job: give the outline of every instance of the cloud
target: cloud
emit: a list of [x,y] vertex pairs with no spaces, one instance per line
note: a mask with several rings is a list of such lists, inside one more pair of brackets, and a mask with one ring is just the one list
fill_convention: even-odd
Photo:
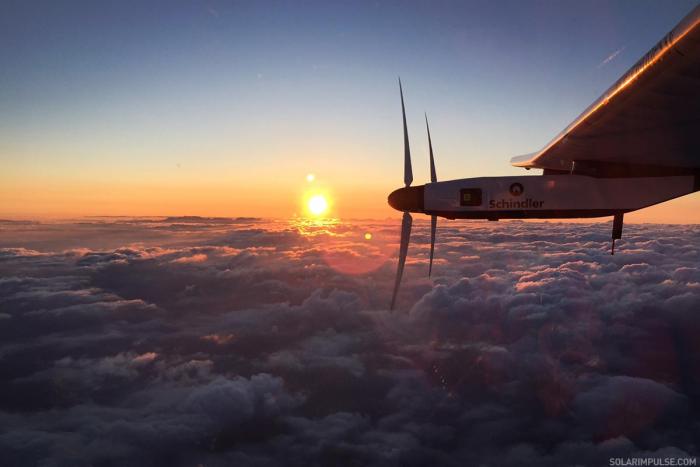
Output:
[[349,462],[364,465],[604,465],[612,457],[697,457],[699,429],[695,408],[700,400],[700,320],[700,229],[695,226],[628,226],[615,256],[609,256],[609,225],[506,222],[443,223],[439,231],[432,282],[427,277],[429,224],[416,221],[397,312],[386,310],[393,285],[398,226],[393,221],[319,226],[246,219],[123,219],[56,226],[40,224],[11,225],[0,236],[0,416],[0,453],[8,465],[313,465]]
[[208,258],[206,254],[200,254],[195,254],[191,256],[180,257],[171,261],[174,263],[184,264],[193,263],[201,263],[206,262]]

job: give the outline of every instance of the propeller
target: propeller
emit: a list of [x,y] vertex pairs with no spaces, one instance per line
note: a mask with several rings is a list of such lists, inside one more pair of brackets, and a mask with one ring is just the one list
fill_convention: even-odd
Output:
[[429,279],[431,276],[433,262],[434,250],[437,224],[437,216],[433,215],[431,217],[431,240],[430,251],[429,274]]
[[399,254],[399,261],[397,266],[397,270],[391,305],[389,309],[393,310],[394,309],[397,296],[403,273],[408,249],[412,224],[412,217],[409,212],[404,212],[402,220],[400,245]]
[[433,183],[437,182],[436,170],[435,168],[434,157],[431,138],[429,126],[427,116],[426,112],[425,117],[427,133],[428,137],[429,147],[430,166],[431,182]]
[[[426,112],[425,117],[429,146],[430,167],[431,181],[433,183],[437,182],[436,170],[435,168],[434,157],[430,132],[427,116]],[[437,223],[437,216],[432,214],[431,219],[431,239],[430,252],[429,273],[429,277],[431,277],[432,268],[434,253],[434,249],[436,233]]]
[[[404,144],[404,179],[405,187],[396,190],[389,195],[389,204],[396,209],[403,212],[400,241],[399,256],[397,267],[395,283],[390,308],[394,309],[404,270],[410,238],[413,220],[410,212],[424,212],[423,186],[417,187],[411,187],[413,180],[412,166],[404,100],[401,79],[399,83],[402,113]],[[430,177],[432,184],[437,182],[432,143],[428,121],[426,113],[425,118],[429,144],[430,164]],[[437,223],[437,215],[431,215],[431,236],[429,276],[431,276],[432,270]]]
[[410,186],[413,180],[412,168],[409,142],[404,101],[401,82],[399,77],[399,83],[400,89],[403,123],[404,145],[404,182],[406,187]]
[[[397,295],[399,289],[407,255],[412,225],[412,217],[408,211],[404,211],[402,221],[400,242],[399,257],[395,282],[390,309],[394,310]],[[399,80],[403,122],[404,144],[404,182],[406,187],[410,186],[413,180],[412,168],[405,109],[402,87],[400,77]]]

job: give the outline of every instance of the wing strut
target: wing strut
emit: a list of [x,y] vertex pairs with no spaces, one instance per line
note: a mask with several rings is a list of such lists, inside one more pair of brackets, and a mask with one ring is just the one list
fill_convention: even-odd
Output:
[[611,255],[614,255],[615,249],[615,239],[621,239],[622,235],[623,223],[623,219],[624,213],[618,213],[614,215],[613,221],[612,238],[612,244]]

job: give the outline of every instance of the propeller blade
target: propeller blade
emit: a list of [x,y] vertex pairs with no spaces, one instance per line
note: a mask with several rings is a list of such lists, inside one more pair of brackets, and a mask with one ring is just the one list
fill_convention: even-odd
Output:
[[412,225],[412,217],[408,212],[404,212],[402,221],[400,242],[399,257],[397,268],[396,277],[390,309],[393,310],[394,308],[402,276],[407,255]]
[[403,95],[401,81],[399,77],[399,79],[403,121],[404,145],[404,180],[406,187],[410,186],[413,180],[412,168],[409,141],[407,128],[405,108]]
[[430,133],[427,116],[426,112],[425,117],[426,125],[428,137],[429,144],[430,162],[430,168],[431,182],[433,183],[437,182],[436,170],[435,167],[433,151]]
[[430,254],[429,273],[429,277],[431,277],[432,268],[433,262],[433,258],[435,242],[436,234],[437,220],[437,216],[433,215],[431,217],[431,239]]

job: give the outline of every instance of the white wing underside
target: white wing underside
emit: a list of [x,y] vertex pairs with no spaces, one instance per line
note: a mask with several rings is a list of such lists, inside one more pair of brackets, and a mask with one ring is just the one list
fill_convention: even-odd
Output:
[[555,171],[568,171],[577,165],[623,176],[633,176],[653,170],[669,170],[681,173],[689,173],[700,168],[700,5],[692,11],[667,35],[571,124],[539,152],[511,159],[512,165],[525,168],[540,168]]

